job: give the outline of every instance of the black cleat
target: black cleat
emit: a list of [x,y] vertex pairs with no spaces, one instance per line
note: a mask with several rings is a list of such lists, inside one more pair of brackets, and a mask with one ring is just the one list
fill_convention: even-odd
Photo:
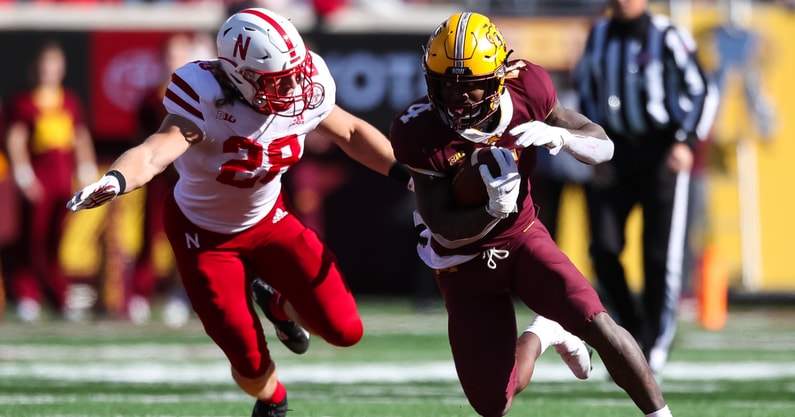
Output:
[[256,400],[252,413],[252,417],[286,417],[288,409],[286,396],[280,403],[276,404],[272,404],[266,403],[260,400]]
[[310,335],[306,330],[296,323],[290,320],[278,320],[271,315],[270,308],[270,301],[274,295],[275,290],[260,279],[256,278],[252,283],[252,290],[255,301],[263,311],[267,319],[273,323],[277,336],[282,343],[291,351],[297,354],[302,354],[308,351]]

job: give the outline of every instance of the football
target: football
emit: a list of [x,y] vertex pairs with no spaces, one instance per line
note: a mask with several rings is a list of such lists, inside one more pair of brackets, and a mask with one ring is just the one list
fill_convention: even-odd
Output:
[[479,171],[479,166],[484,164],[488,166],[492,175],[496,177],[500,174],[500,169],[497,162],[489,148],[483,148],[466,156],[452,180],[453,197],[457,205],[461,207],[471,207],[482,206],[488,203],[489,197],[484,183]]

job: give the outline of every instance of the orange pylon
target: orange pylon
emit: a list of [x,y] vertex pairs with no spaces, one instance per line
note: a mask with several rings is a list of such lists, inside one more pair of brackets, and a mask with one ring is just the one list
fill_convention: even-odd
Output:
[[714,245],[709,245],[704,250],[701,269],[701,278],[697,293],[699,304],[699,317],[701,325],[708,330],[718,330],[724,327],[727,317],[728,268],[718,252]]

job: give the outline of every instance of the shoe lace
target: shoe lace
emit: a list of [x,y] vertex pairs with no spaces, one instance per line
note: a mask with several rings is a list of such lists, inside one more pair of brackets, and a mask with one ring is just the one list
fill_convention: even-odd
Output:
[[507,258],[510,254],[509,250],[505,250],[494,248],[487,248],[483,253],[482,258],[487,259],[486,263],[487,263],[488,268],[493,270],[497,268],[496,260],[503,260]]

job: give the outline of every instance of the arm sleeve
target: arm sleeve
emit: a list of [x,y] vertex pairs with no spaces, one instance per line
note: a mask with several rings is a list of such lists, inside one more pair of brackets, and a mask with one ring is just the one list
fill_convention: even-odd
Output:
[[571,139],[566,142],[563,149],[578,160],[588,164],[596,164],[608,161],[613,158],[614,150],[614,143],[610,140],[601,139],[590,136],[572,135]]

